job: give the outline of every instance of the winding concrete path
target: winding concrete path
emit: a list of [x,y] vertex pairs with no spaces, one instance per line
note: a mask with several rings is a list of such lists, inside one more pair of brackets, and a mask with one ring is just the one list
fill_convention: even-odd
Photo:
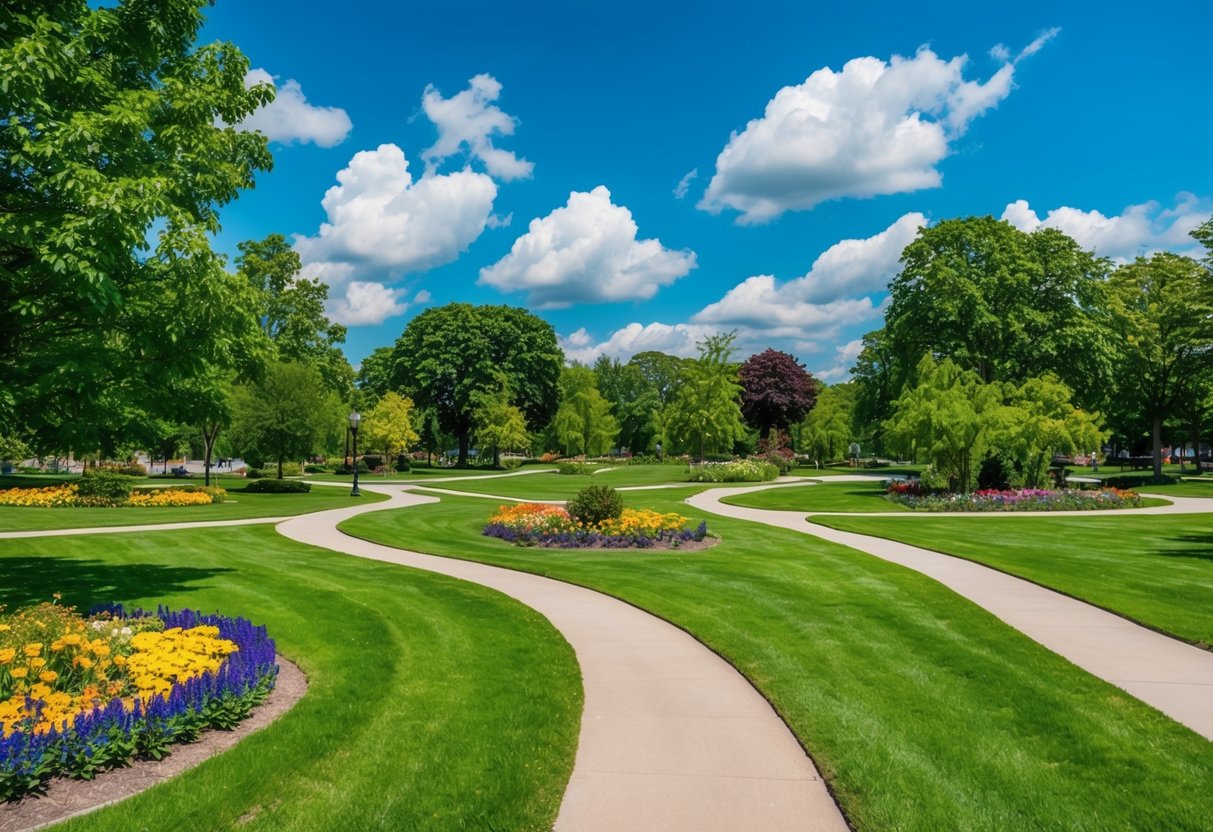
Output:
[[[877,537],[832,529],[809,521],[805,512],[755,509],[725,504],[722,499],[756,490],[751,486],[743,488],[715,488],[687,498],[685,503],[714,514],[790,529],[856,549],[927,575],[980,606],[1039,643],[1096,676],[1102,678],[1213,741],[1213,654],[1136,624],[1124,618],[1033,583],[964,559]],[[1126,511],[1135,514],[1207,513],[1213,511],[1213,499],[1167,497],[1174,505]],[[1024,516],[1014,512],[976,515],[930,513],[930,517]],[[1083,515],[1127,512],[1074,512]],[[1054,511],[1047,516],[1072,513]]]
[[353,555],[441,573],[499,590],[545,615],[573,647],[582,671],[585,701],[575,765],[555,827],[558,832],[781,832],[785,830],[847,830],[847,825],[812,762],[766,700],[736,670],[683,631],[628,604],[584,588],[522,572],[401,550],[353,538],[338,531],[337,523],[361,513],[421,505],[437,499],[409,492],[409,486],[368,483],[362,487],[390,495],[388,501],[303,515],[278,524],[278,531],[290,539]]

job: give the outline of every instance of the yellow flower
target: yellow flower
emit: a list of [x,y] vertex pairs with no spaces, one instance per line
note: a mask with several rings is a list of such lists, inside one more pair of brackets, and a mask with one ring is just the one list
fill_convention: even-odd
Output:
[[58,673],[52,670],[44,670],[39,675],[39,679],[48,684],[55,682],[58,678]]
[[25,656],[31,658],[39,656],[41,653],[43,648],[43,644],[39,642],[24,644],[23,651]]
[[0,650],[0,665],[6,665],[12,662],[16,655],[16,650],[13,648],[4,648]]
[[29,670],[27,667],[15,667],[11,672],[11,677],[18,679],[22,679],[27,677]]
[[30,659],[28,663],[31,668],[37,669],[46,666],[46,659],[39,657]]

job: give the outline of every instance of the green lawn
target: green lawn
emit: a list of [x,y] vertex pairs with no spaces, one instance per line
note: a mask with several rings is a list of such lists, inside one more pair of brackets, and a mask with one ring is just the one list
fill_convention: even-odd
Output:
[[[359,474],[360,481],[401,482],[411,482],[454,477],[495,477],[514,472],[487,468],[469,468],[463,469],[448,467],[436,467],[414,466],[411,471],[402,473],[390,472],[386,475],[363,472]],[[312,481],[352,482],[353,474],[343,475],[322,473],[306,475],[305,479]],[[539,471],[554,470],[555,465],[526,465],[513,471]]]
[[884,477],[891,476],[918,476],[926,466],[922,464],[917,465],[883,466],[875,468],[853,467],[846,465],[837,465],[819,469],[815,469],[811,466],[799,466],[793,469],[790,473],[797,476],[805,476],[814,478],[844,475],[868,475]]
[[774,488],[727,498],[724,503],[751,508],[805,512],[873,512],[909,511],[905,507],[881,498],[885,490],[878,479],[871,483],[855,482],[838,483]]
[[153,607],[159,602],[242,615],[268,626],[282,653],[300,664],[310,678],[307,696],[276,723],[195,769],[130,800],[55,828],[66,830],[266,830],[298,832],[333,830],[548,830],[554,820],[573,761],[582,704],[579,671],[570,647],[543,617],[497,592],[432,574],[331,553],[287,541],[266,527],[0,541],[0,603],[13,607],[63,592],[63,602],[86,608],[96,602],[117,601]]
[[689,488],[703,489],[709,485],[687,482],[687,468],[681,465],[637,465],[616,467],[593,475],[567,475],[554,472],[542,472],[519,477],[497,479],[483,482],[478,481],[435,483],[435,487],[457,491],[483,493],[509,497],[564,500],[575,496],[578,491],[590,485],[607,485],[615,488],[672,484],[682,484]]
[[1090,676],[925,576],[866,555],[793,532],[696,513],[667,491],[632,494],[644,505],[705,518],[723,542],[702,551],[566,551],[515,547],[479,534],[491,507],[477,499],[444,497],[441,504],[363,515],[342,525],[347,531],[382,543],[493,563],[564,579],[615,595],[684,627],[738,667],[767,696],[808,748],[856,830],[1001,830],[1206,829],[1213,814],[1213,745],[1119,690]]
[[[0,506],[0,531],[20,531],[46,529],[64,529],[241,519],[248,518],[290,516],[358,504],[386,500],[386,496],[364,491],[360,498],[351,498],[346,488],[314,486],[308,494],[259,494],[230,489],[226,502],[210,505],[177,507],[43,508]],[[245,482],[237,478],[237,484],[242,488]]]
[[885,537],[970,559],[1056,589],[1194,643],[1213,644],[1213,515],[1175,515],[1153,516],[1095,515],[1087,517],[1013,517],[945,518],[927,515],[910,518],[814,518],[814,522],[840,529]]

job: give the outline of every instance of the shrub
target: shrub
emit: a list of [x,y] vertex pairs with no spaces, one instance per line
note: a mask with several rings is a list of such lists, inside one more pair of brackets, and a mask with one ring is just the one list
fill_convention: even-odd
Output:
[[243,490],[248,493],[266,493],[270,494],[291,493],[309,493],[312,484],[297,480],[282,480],[265,478],[249,482]]
[[330,469],[327,465],[309,464],[304,466],[304,472],[307,474],[315,474],[330,473]]
[[[342,464],[334,467],[333,472],[338,475],[352,475],[354,468],[349,465]],[[359,459],[357,465],[357,470],[361,473],[369,473],[370,469],[365,460]]]
[[376,454],[366,454],[362,456],[362,460],[372,471],[378,469],[385,464],[383,456]]
[[411,462],[409,456],[405,454],[397,456],[395,463],[395,471],[399,473],[407,473],[411,471]]
[[597,525],[611,519],[619,518],[623,511],[623,499],[615,489],[608,486],[591,485],[581,490],[567,505],[568,513],[575,519],[587,525]]
[[558,465],[557,473],[564,475],[591,475],[596,467],[585,462],[567,461],[560,461]]
[[1103,479],[1104,486],[1122,489],[1132,489],[1150,485],[1171,484],[1178,482],[1178,478],[1164,475],[1161,482],[1156,481],[1152,475],[1121,475]]
[[719,463],[707,463],[691,466],[688,473],[688,481],[713,483],[730,482],[757,482],[773,480],[779,476],[779,469],[772,463],[757,458]]
[[99,498],[115,502],[124,502],[131,496],[134,478],[105,469],[86,469],[85,474],[81,477],[78,490],[80,496],[86,498]]
[[675,548],[682,543],[703,540],[707,533],[706,522],[694,529],[688,528],[688,518],[674,513],[663,514],[649,510],[624,509],[618,518],[608,519],[597,525],[587,525],[579,522],[563,507],[547,504],[514,504],[500,507],[483,530],[483,534],[523,546],[535,545],[568,548],[600,547],[605,548],[648,548],[658,543],[666,543]]
[[987,455],[983,460],[978,471],[977,482],[978,488],[982,490],[1001,490],[1008,489],[1010,485],[1010,478],[1005,465],[1001,457],[997,455]]
[[132,477],[145,477],[149,474],[147,470],[143,465],[136,463],[127,463],[107,465],[100,469]]

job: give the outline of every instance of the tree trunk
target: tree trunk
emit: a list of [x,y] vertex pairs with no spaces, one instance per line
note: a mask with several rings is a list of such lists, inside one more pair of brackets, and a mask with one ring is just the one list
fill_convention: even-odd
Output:
[[1195,472],[1199,475],[1201,472],[1199,440],[1200,430],[1199,420],[1193,419],[1189,426],[1189,441],[1192,446],[1193,452],[1193,463],[1195,468]]
[[277,474],[277,479],[282,480],[284,477],[283,467],[284,463],[284,459],[283,455],[278,457]]
[[468,468],[468,462],[469,440],[468,430],[464,429],[458,436],[459,452],[456,467],[461,468]]
[[500,450],[496,443],[493,447],[493,466],[495,469],[500,467]]
[[202,427],[202,435],[204,442],[204,469],[205,473],[204,484],[209,487],[210,483],[211,459],[212,459],[213,449],[220,427],[219,422],[208,425],[204,423]]
[[1162,430],[1162,416],[1161,412],[1157,412],[1153,415],[1152,422],[1153,468],[1154,477],[1155,481],[1161,481],[1162,475],[1162,457],[1161,452]]

